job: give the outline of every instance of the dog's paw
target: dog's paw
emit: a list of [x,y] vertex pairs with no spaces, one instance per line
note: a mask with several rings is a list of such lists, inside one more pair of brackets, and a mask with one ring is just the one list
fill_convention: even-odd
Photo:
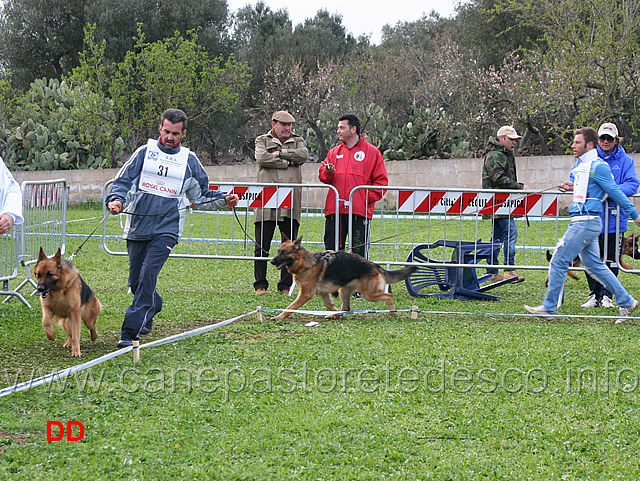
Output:
[[333,314],[325,316],[325,319],[332,320],[339,319],[340,316],[336,314]]
[[269,319],[272,321],[276,321],[285,319],[282,316],[281,318],[279,314],[278,316],[274,316]]

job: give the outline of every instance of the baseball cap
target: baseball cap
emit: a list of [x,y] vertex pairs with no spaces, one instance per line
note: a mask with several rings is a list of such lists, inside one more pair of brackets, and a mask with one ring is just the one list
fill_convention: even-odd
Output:
[[612,123],[605,123],[600,126],[600,127],[598,131],[598,137],[605,135],[608,135],[614,138],[614,139],[618,137],[618,130],[616,125]]
[[511,139],[518,139],[522,138],[521,136],[517,134],[516,130],[511,126],[503,126],[498,130],[497,135],[498,137],[505,136],[506,136]]
[[284,123],[293,123],[295,122],[295,118],[289,113],[285,111],[278,111],[273,114],[272,119],[274,121],[278,121]]

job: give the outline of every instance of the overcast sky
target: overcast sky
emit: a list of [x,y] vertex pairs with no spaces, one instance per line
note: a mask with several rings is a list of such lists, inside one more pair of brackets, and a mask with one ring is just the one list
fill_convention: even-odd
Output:
[[[308,0],[263,0],[274,11],[286,9],[294,26],[315,15],[318,10],[324,8],[331,14],[338,13],[342,16],[342,25],[357,38],[363,34],[370,34],[371,42],[377,45],[380,40],[382,27],[386,24],[394,25],[399,21],[414,21],[420,18],[423,13],[429,14],[433,9],[444,17],[450,17],[454,12],[454,7],[460,0],[425,0],[421,1],[411,0],[322,0],[318,1]],[[229,9],[233,12],[246,5],[255,5],[257,0],[228,0]]]

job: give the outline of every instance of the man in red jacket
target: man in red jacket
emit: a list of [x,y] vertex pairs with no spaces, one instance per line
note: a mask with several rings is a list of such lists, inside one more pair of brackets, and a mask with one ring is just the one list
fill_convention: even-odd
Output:
[[[341,144],[330,150],[321,165],[319,173],[320,181],[334,186],[339,194],[339,212],[335,213],[335,194],[329,190],[325,205],[325,214],[326,218],[324,242],[326,250],[343,250],[346,244],[349,222],[349,194],[355,187],[365,185],[388,186],[388,176],[382,155],[379,149],[367,142],[360,131],[361,127],[359,118],[353,114],[346,114],[339,118],[337,133]],[[351,241],[354,253],[367,257],[369,237],[369,221],[373,218],[374,203],[382,198],[383,189],[360,189],[353,198],[353,237]],[[335,214],[339,214],[339,246],[335,245]]]

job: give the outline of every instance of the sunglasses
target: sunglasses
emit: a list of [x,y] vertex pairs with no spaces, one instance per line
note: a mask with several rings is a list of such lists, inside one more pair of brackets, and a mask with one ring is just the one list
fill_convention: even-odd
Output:
[[607,142],[611,143],[615,140],[613,137],[605,135],[602,136],[598,139],[602,142]]

